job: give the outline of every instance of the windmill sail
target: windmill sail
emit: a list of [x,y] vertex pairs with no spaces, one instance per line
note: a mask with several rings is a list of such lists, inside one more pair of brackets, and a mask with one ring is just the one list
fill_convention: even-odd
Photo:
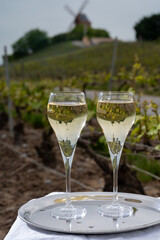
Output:
[[65,8],[69,13],[71,15],[75,18],[73,20],[70,24],[68,29],[70,32],[72,28],[73,30],[74,25],[82,24],[88,27],[89,26],[91,25],[90,21],[88,19],[85,14],[82,13],[82,12],[86,6],[88,4],[89,0],[85,0],[80,7],[78,12],[76,15],[74,12],[70,7],[71,6],[65,5]]

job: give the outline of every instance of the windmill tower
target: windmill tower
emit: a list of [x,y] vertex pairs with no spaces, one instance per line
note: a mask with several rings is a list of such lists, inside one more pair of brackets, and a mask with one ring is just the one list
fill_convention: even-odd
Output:
[[69,30],[70,32],[73,28],[73,27],[78,25],[81,24],[84,26],[84,33],[87,32],[87,28],[91,26],[91,22],[88,19],[86,15],[82,13],[82,12],[86,6],[88,4],[89,0],[85,0],[82,4],[77,13],[76,15],[73,10],[67,5],[66,4],[65,8],[73,18],[73,20],[69,26]]

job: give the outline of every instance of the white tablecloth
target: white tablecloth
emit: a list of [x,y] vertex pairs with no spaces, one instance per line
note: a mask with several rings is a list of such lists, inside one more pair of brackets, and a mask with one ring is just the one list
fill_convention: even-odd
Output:
[[160,240],[160,225],[159,225],[142,230],[125,233],[112,234],[100,235],[80,235],[68,234],[58,233],[47,231],[37,229],[29,227],[29,226],[18,217],[17,217],[16,221],[15,221],[10,230],[4,239],[5,240],[87,240],[85,239],[94,240],[112,240],[110,239],[119,240],[148,240]]

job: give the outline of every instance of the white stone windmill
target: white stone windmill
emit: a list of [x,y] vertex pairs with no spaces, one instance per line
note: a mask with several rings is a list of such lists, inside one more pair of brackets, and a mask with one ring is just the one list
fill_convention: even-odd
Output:
[[70,25],[69,26],[69,30],[70,32],[73,28],[73,27],[78,25],[81,24],[84,26],[84,31],[86,32],[88,27],[92,26],[91,25],[91,23],[88,19],[87,16],[83,13],[82,12],[86,6],[88,4],[89,0],[84,0],[84,1],[78,11],[77,14],[75,13],[74,12],[70,7],[71,6],[66,5],[65,8],[70,14],[71,16],[72,14],[73,19]]

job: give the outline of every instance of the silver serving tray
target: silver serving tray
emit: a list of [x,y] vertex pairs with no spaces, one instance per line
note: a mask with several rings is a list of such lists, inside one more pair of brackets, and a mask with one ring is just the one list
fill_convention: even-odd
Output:
[[126,232],[145,228],[160,224],[160,200],[156,198],[135,194],[119,193],[119,200],[120,202],[133,207],[134,211],[133,215],[129,217],[123,218],[114,219],[102,216],[97,212],[97,207],[107,202],[111,202],[112,198],[112,193],[102,192],[78,192],[76,193],[71,193],[71,198],[73,202],[73,205],[79,205],[84,206],[87,210],[87,214],[84,218],[70,221],[62,220],[52,217],[51,212],[52,208],[58,205],[64,204],[65,200],[65,194],[56,194],[32,200],[28,202],[21,207],[18,212],[19,217],[28,224],[39,229],[40,229],[58,232],[80,234],[98,234],[115,233]]

